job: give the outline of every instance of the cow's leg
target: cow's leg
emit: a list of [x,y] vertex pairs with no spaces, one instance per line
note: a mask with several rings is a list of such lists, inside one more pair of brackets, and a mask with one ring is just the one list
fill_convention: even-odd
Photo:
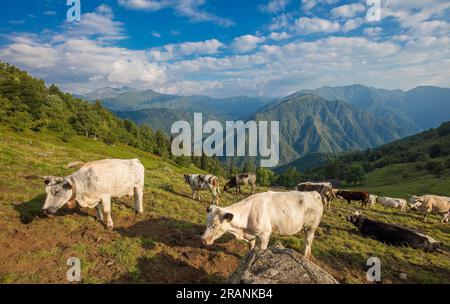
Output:
[[98,203],[100,204],[97,204],[96,208],[97,220],[101,222],[104,222],[103,210],[102,209],[102,204]]
[[112,230],[113,226],[113,222],[111,216],[111,197],[109,196],[105,196],[101,199],[103,206],[103,210],[106,217],[106,224],[108,229]]
[[218,203],[219,199],[217,194],[216,189],[215,187],[210,187],[209,189],[212,194],[212,203],[214,203],[212,204],[217,203],[218,206]]
[[314,234],[315,230],[310,228],[306,231],[305,242],[304,251],[304,255],[305,259],[309,259],[311,255],[311,248],[314,237]]
[[193,189],[192,190],[192,199],[195,200],[196,200],[196,195],[197,191]]
[[350,204],[351,204],[351,200],[347,199],[347,203]]
[[142,187],[136,186],[138,187],[134,187],[134,208],[136,213],[143,213],[143,191]]
[[449,213],[443,215],[442,222],[443,223],[447,223],[449,219],[450,215],[450,212],[447,212]]
[[424,214],[423,221],[426,222],[427,220],[427,213],[425,212]]
[[260,236],[261,244],[261,250],[266,250],[268,246],[270,238],[270,234],[264,234]]

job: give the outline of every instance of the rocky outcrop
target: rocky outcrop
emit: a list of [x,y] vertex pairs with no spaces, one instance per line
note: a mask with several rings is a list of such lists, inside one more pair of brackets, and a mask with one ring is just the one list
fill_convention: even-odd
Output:
[[321,268],[310,261],[305,259],[301,254],[294,250],[285,248],[281,244],[263,251],[255,249],[251,251],[244,257],[235,273],[233,273],[228,281],[233,284],[338,284],[337,280]]

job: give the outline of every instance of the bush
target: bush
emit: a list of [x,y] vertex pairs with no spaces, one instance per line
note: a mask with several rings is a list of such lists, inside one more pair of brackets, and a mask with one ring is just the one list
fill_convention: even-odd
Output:
[[444,164],[440,161],[431,160],[425,163],[425,169],[431,173],[438,174],[439,174],[443,171],[444,167]]

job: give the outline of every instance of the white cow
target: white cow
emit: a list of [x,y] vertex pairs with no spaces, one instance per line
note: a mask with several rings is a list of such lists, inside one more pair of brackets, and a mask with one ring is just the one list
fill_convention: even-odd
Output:
[[[144,167],[138,159],[125,160],[113,159],[108,159],[91,162],[86,164],[73,174],[65,177],[55,177],[49,176],[45,178],[47,197],[42,210],[46,213],[54,213],[66,204],[70,207],[74,207],[77,201],[81,207],[96,208],[98,217],[100,221],[104,221],[103,213],[104,212],[107,220],[106,224],[108,228],[112,229],[113,223],[111,216],[111,198],[117,198],[125,196],[134,196],[134,208],[137,213],[143,213],[143,197],[144,175],[145,171]],[[101,208],[100,201],[103,205],[103,212]]]
[[260,248],[264,250],[267,248],[271,234],[273,233],[281,235],[293,235],[301,231],[306,234],[304,254],[305,258],[309,258],[311,251],[311,245],[314,238],[314,233],[320,222],[323,212],[323,206],[321,196],[318,192],[300,192],[296,191],[288,192],[268,192],[256,194],[228,207],[222,208],[213,205],[208,207],[207,226],[202,238],[204,244],[211,245],[226,232],[233,234],[238,239],[249,241],[251,249],[255,247],[256,237],[261,241]]
[[386,207],[394,208],[398,209],[403,210],[405,209],[407,205],[407,201],[404,199],[399,198],[383,197],[377,197],[377,203]]
[[424,217],[423,220],[426,221],[427,213],[435,213],[443,215],[442,222],[447,222],[450,217],[450,197],[432,195],[416,196],[412,195],[410,201],[410,207],[414,210],[424,213]]

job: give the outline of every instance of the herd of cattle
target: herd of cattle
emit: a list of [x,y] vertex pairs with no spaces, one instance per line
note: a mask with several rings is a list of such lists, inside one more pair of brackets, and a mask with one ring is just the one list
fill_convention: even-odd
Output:
[[[218,176],[199,174],[184,175],[185,182],[191,187],[193,200],[198,199],[200,190],[209,190],[212,195],[213,204],[207,210],[206,229],[201,239],[204,244],[211,245],[225,233],[232,233],[236,238],[249,242],[251,248],[255,247],[257,239],[261,249],[266,249],[272,232],[279,235],[294,235],[301,231],[305,234],[305,245],[304,254],[307,259],[311,253],[311,246],[316,228],[319,226],[324,209],[330,209],[333,199],[343,199],[350,203],[358,200],[364,208],[378,203],[384,206],[404,210],[408,205],[412,209],[424,214],[424,221],[429,213],[443,214],[442,222],[448,222],[450,214],[450,198],[432,195],[412,196],[409,204],[404,199],[375,196],[363,191],[333,189],[331,183],[315,183],[309,182],[298,184],[296,191],[282,192],[268,192],[253,194],[256,188],[256,174],[246,173],[233,176],[225,185],[222,191],[228,191],[232,188],[236,188],[236,194],[241,192],[241,186],[247,185],[251,186],[251,195],[243,200],[227,207],[218,207],[221,194]],[[134,208],[137,214],[143,212],[144,167],[138,159],[127,160],[107,159],[86,164],[74,173],[66,177],[46,176],[45,180],[47,196],[43,208],[43,213],[54,213],[64,206],[74,208],[77,202],[81,207],[96,208],[98,219],[106,224],[108,228],[114,227],[111,215],[111,199],[126,196],[134,197]]]

